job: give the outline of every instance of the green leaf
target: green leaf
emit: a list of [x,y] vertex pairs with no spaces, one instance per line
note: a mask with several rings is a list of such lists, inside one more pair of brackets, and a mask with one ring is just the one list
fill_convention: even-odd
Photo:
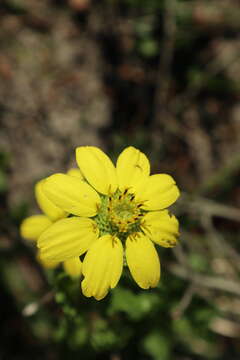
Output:
[[166,360],[170,359],[170,344],[169,340],[165,336],[160,333],[156,332],[151,332],[144,340],[143,347],[146,352],[151,355],[154,359],[159,360]]
[[115,312],[120,311],[125,312],[129,317],[131,319],[136,321],[142,318],[155,308],[155,305],[159,304],[159,296],[154,293],[145,293],[135,294],[129,290],[119,287],[114,290],[112,297],[112,301],[108,311],[110,315],[114,314]]

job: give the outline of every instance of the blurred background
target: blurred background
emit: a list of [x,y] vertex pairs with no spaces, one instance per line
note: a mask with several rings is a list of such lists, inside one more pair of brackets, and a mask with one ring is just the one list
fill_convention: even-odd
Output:
[[[53,360],[61,359],[158,360],[240,360],[240,240],[240,181],[240,5],[238,0],[0,0],[0,268],[0,360],[40,359]],[[64,171],[75,165],[74,148],[81,145],[93,145],[101,147],[114,159],[125,146],[132,145],[144,151],[151,160],[152,172],[166,172],[174,177],[182,192],[181,199],[171,208],[181,223],[180,245],[173,249],[158,248],[162,264],[162,278],[158,288],[147,291],[140,290],[135,283],[124,275],[116,289],[102,301],[83,298],[79,290],[79,283],[69,279],[60,268],[57,272],[43,270],[36,259],[34,246],[19,237],[19,225],[24,217],[38,212],[34,197],[34,182],[52,173]]]

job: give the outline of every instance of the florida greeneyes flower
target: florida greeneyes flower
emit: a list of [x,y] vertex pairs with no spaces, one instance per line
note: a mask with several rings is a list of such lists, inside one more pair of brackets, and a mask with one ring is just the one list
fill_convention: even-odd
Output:
[[[141,288],[146,289],[157,286],[160,278],[160,261],[154,243],[166,247],[176,246],[178,234],[178,220],[165,209],[176,201],[179,196],[179,191],[172,177],[165,174],[150,175],[150,165],[146,156],[134,147],[127,147],[119,156],[115,167],[107,155],[98,148],[90,146],[76,148],[76,159],[80,170],[75,174],[55,174],[41,182],[41,194],[45,200],[41,199],[41,207],[51,220],[51,224],[44,224],[47,228],[39,233],[36,225],[36,230],[41,259],[45,261],[65,262],[69,259],[83,257],[82,271],[83,279],[81,283],[83,294],[88,297],[92,296],[99,300],[105,297],[110,288],[114,288],[117,284],[121,275],[124,262],[128,265],[132,277]],[[51,214],[50,204],[56,208]]]

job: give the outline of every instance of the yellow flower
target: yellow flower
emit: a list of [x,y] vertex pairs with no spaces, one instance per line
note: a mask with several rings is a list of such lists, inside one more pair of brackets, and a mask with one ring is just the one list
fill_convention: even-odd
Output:
[[82,271],[84,278],[82,282],[82,290],[84,295],[88,297],[92,296],[99,300],[105,297],[110,288],[114,288],[117,284],[122,272],[124,258],[132,276],[139,286],[144,289],[157,286],[160,278],[160,261],[154,243],[167,247],[176,246],[178,234],[178,221],[174,216],[169,214],[166,208],[173,204],[179,196],[179,191],[172,177],[165,174],[150,175],[150,165],[146,156],[134,147],[128,147],[119,156],[115,167],[107,155],[96,147],[88,146],[76,148],[76,159],[83,179],[63,174],[55,174],[46,179],[42,185],[42,189],[46,197],[59,208],[72,216],[58,220],[39,236],[38,243],[42,258],[49,261],[65,261],[71,258],[86,254],[83,261]]
[[[42,186],[45,180],[41,180],[36,184],[35,189],[35,193],[36,197],[39,207],[43,212],[44,214],[30,216],[23,221],[20,227],[20,233],[22,237],[28,240],[37,241],[40,235],[52,225],[56,221],[69,215],[68,213],[58,207],[48,199],[42,190]],[[74,257],[63,262],[64,269],[69,276],[73,277],[77,277],[81,275],[82,269],[82,264],[79,257]],[[50,269],[57,267],[59,265],[59,261],[53,260],[48,260],[43,258],[40,251],[38,251],[37,256],[38,261],[42,264],[43,267]],[[70,169],[67,173],[71,176],[82,178],[80,170],[76,169]]]

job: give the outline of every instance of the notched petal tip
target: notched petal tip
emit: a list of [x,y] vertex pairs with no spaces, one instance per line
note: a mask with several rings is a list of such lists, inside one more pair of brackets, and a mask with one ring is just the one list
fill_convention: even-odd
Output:
[[108,156],[100,149],[96,147],[92,146],[83,146],[76,149],[76,157],[77,163],[83,175],[87,180],[91,186],[92,186],[99,192],[106,195],[109,193],[109,189],[113,194],[117,188],[117,183],[116,170],[112,162]]
[[36,241],[43,232],[50,226],[51,226],[52,222],[47,216],[43,215],[34,215],[29,217],[24,220],[23,221],[20,226],[20,233],[21,237],[26,238],[24,239]]
[[159,245],[167,248],[176,246],[178,242],[179,232],[179,224],[177,219],[174,215],[170,215],[166,209],[161,211],[153,211],[146,213],[142,220],[141,226],[143,231],[151,240]]
[[135,239],[128,238],[126,242],[126,258],[129,269],[131,274],[133,278],[136,282],[142,289],[146,289],[156,287],[160,279],[160,261],[158,255],[154,246],[150,239],[149,239],[143,234],[139,233],[139,236],[134,238]]
[[44,179],[36,183],[35,188],[35,193],[36,199],[40,209],[53,221],[66,217],[68,215],[66,211],[55,205],[55,203],[50,200],[46,195],[44,191],[44,187],[47,179]]
[[37,244],[41,251],[42,256],[46,259],[60,261],[64,261],[72,258],[77,257],[85,253],[98,237],[98,228],[96,228],[96,223],[92,220],[88,218],[70,217],[71,218],[62,219],[58,221],[48,228],[40,237]]
[[84,181],[76,177],[64,174],[58,173],[60,174],[55,174],[46,179],[43,185],[43,189],[47,197],[58,206],[69,213],[80,216],[88,216],[90,217],[96,215],[97,211],[97,206],[101,201],[100,197],[94,189]]
[[114,288],[117,284],[121,275],[122,271],[123,261],[123,249],[121,241],[116,237],[109,235],[104,235],[95,242],[88,251],[84,259],[83,264],[83,269],[82,269],[84,277],[85,277],[82,283],[82,290],[84,295],[88,297],[93,296],[95,299],[100,300],[104,298],[107,294],[110,288]]
[[173,204],[180,196],[180,192],[174,180],[170,175],[166,174],[154,174],[156,175],[151,175],[148,179],[147,183],[145,185],[145,189],[142,189],[142,197],[145,201],[143,207],[145,210],[152,211],[161,210],[165,209]]
[[117,160],[116,168],[117,172],[119,188],[123,190],[127,188],[132,188],[133,192],[136,186],[145,181],[145,179],[149,176],[150,172],[150,164],[148,159],[144,153],[131,146],[124,149],[120,154]]

